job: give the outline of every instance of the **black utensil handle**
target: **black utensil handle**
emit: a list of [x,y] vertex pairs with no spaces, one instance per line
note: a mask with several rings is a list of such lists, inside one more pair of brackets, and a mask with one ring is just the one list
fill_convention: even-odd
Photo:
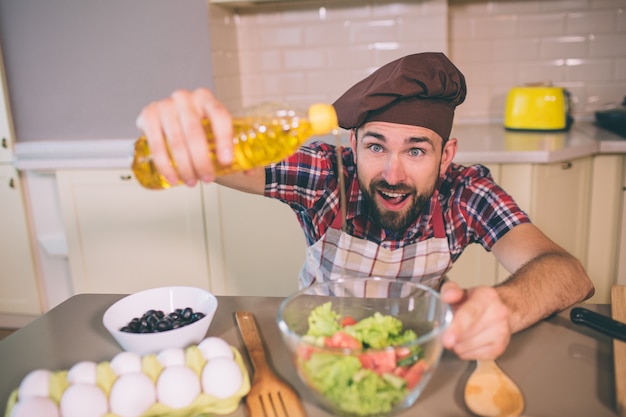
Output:
[[626,341],[626,324],[585,308],[579,307],[574,307],[570,313],[570,317],[573,322],[577,324],[585,325],[595,330],[622,341]]

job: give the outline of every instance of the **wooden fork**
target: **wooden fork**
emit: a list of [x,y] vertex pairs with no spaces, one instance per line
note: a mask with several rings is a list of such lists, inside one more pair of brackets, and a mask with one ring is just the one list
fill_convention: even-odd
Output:
[[236,315],[237,323],[254,370],[254,374],[250,391],[247,395],[246,401],[249,417],[307,417],[297,393],[273,372],[268,363],[264,347],[254,315],[250,312],[238,311]]

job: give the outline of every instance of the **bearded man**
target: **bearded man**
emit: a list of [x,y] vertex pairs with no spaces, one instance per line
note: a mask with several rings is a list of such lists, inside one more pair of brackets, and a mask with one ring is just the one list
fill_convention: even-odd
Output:
[[[215,178],[201,122],[204,117],[210,119],[216,139],[218,160],[227,164],[232,160],[232,135],[231,116],[209,90],[177,91],[169,98],[147,105],[138,118],[138,126],[147,137],[157,168],[173,184],[182,181],[191,187],[199,180],[207,182],[215,181],[229,187],[277,199],[289,205],[297,216],[308,241],[306,260],[299,278],[301,287],[344,276],[375,276],[419,282],[440,289],[443,299],[453,306],[454,318],[443,336],[443,345],[464,359],[493,359],[504,351],[512,334],[593,295],[593,285],[579,261],[544,235],[505,191],[494,182],[487,168],[481,165],[466,167],[453,163],[458,140],[450,137],[455,108],[465,100],[466,84],[463,74],[442,53],[421,53],[407,56],[386,64],[345,92],[334,104],[340,126],[350,131],[350,148],[340,148],[324,142],[315,142],[301,147],[295,154],[281,162],[248,172]],[[445,281],[445,273],[468,245],[477,242],[490,251],[511,274],[509,279],[495,287],[485,286],[463,289],[458,284]],[[340,205],[341,184],[345,184],[345,218]],[[169,164],[166,142],[175,161],[176,170]]]

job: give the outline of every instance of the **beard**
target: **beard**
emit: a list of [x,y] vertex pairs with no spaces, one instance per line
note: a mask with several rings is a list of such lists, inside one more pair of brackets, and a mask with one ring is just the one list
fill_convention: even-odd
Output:
[[[402,231],[406,229],[417,220],[423,209],[428,203],[434,192],[434,185],[428,190],[421,193],[416,189],[403,184],[392,185],[383,180],[378,180],[372,181],[368,188],[359,178],[359,185],[366,201],[370,216],[374,222],[384,229],[396,232]],[[378,203],[377,197],[380,197],[380,191],[405,194],[405,199],[412,199],[411,205],[399,211],[390,210]]]

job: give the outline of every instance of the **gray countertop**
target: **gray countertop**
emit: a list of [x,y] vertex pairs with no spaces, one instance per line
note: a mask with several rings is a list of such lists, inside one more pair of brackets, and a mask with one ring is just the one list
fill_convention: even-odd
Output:
[[[455,161],[462,164],[473,163],[549,163],[606,153],[626,153],[626,139],[596,126],[591,122],[575,122],[568,132],[549,132],[535,133],[506,131],[501,124],[494,123],[458,124],[453,127],[452,136],[458,138],[458,150]],[[94,169],[129,169],[133,139],[87,140],[77,141],[23,142],[15,144],[14,163],[18,170]],[[322,138],[334,143],[334,138]]]
[[454,126],[451,136],[458,138],[458,150],[455,161],[461,163],[548,163],[559,162],[598,154],[611,153],[626,153],[626,139],[600,128],[589,122],[581,122],[573,124],[568,132],[521,132],[507,131],[499,124],[467,124]]
[[[565,311],[513,336],[506,353],[497,360],[503,370],[520,386],[526,401],[524,416],[613,417],[618,415],[616,410],[612,348],[612,340],[608,337],[572,323],[569,319],[569,311]],[[83,294],[71,298],[0,342],[0,404],[5,404],[11,391],[19,386],[21,379],[31,370],[41,368],[53,371],[67,369],[81,360],[110,361],[121,349],[102,326],[102,313],[123,295]],[[228,297],[220,296],[217,312],[207,335],[220,337],[240,350],[250,371],[250,365],[234,320],[234,312],[241,310],[253,312],[261,329],[272,367],[303,396],[305,410],[309,417],[331,417],[310,399],[298,378],[281,339],[276,320],[276,313],[282,297]],[[458,359],[453,353],[445,352],[432,380],[414,406],[402,413],[400,417],[419,415],[449,417],[470,415],[463,402],[463,387],[474,364]],[[586,307],[609,315],[609,305],[586,305]],[[244,417],[246,413],[243,403],[231,416]]]

